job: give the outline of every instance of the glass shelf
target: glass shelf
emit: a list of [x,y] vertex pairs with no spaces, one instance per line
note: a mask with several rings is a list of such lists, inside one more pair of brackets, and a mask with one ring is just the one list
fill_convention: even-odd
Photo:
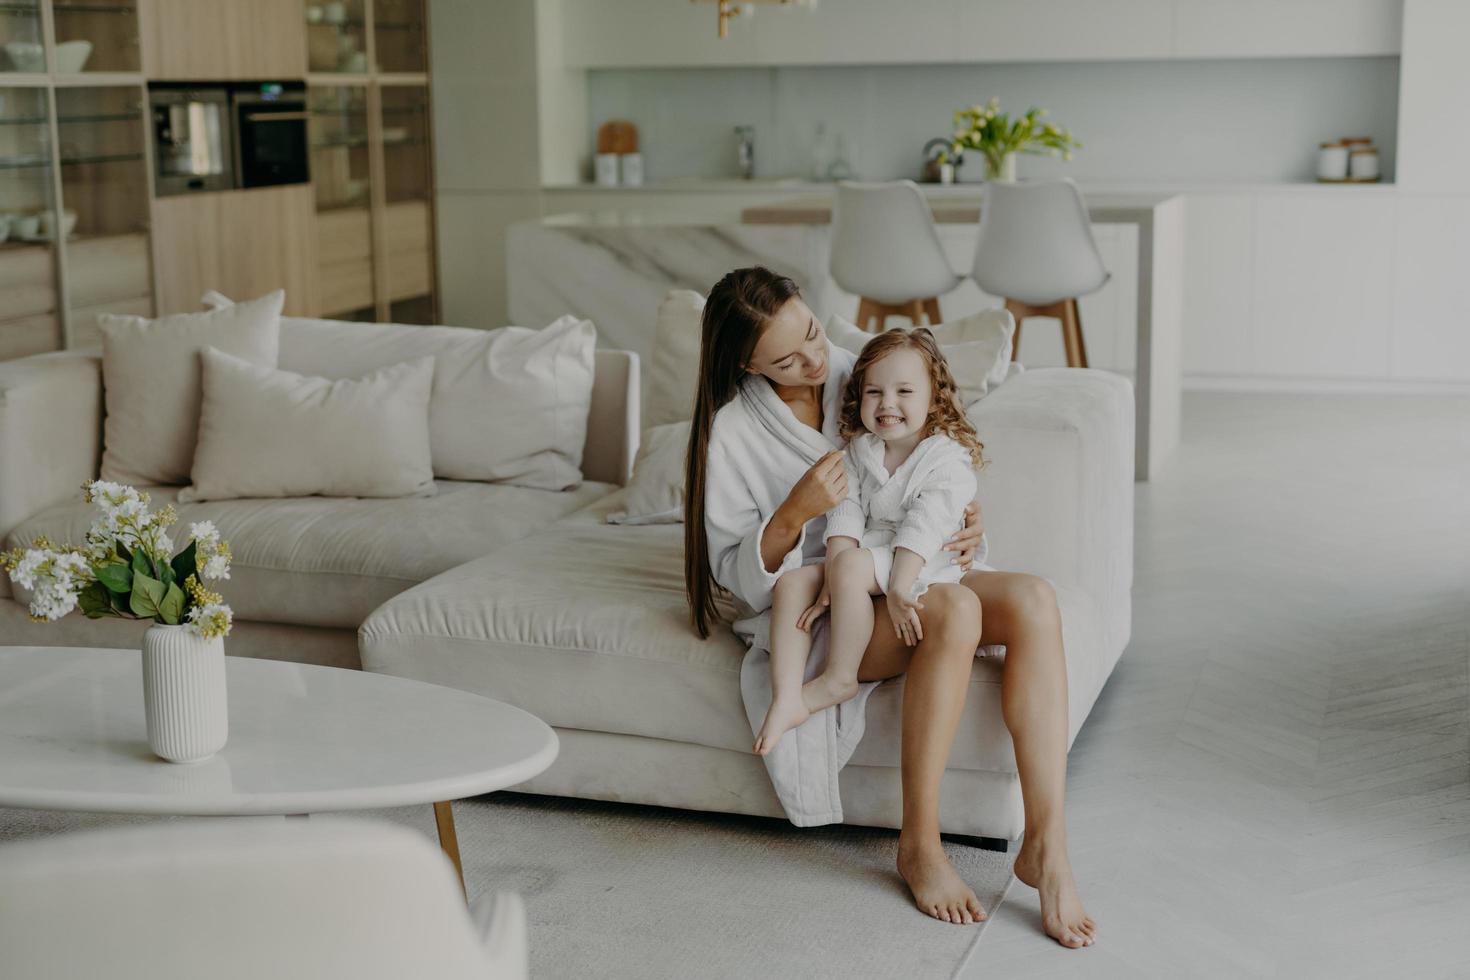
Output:
[[378,71],[388,73],[421,73],[428,70],[426,43],[427,14],[425,0],[373,0],[375,51]]
[[[41,16],[39,0],[7,0],[0,3],[0,41],[0,75],[8,73],[43,73],[47,70],[42,42]],[[10,45],[33,45],[20,54],[20,60],[6,48]]]

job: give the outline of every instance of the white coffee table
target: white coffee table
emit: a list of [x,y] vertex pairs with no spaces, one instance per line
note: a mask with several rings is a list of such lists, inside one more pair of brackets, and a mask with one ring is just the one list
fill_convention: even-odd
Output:
[[433,803],[441,845],[458,870],[461,866],[450,801],[514,786],[546,770],[558,755],[558,738],[548,725],[521,709],[468,692],[380,674],[228,656],[229,741],[219,755],[198,764],[180,765],[163,762],[147,746],[139,651],[56,647],[0,647],[0,806],[109,813],[199,815],[292,815]]

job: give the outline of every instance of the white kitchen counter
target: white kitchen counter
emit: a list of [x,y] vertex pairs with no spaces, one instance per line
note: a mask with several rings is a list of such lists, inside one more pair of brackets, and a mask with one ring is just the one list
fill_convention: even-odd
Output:
[[[507,270],[511,321],[526,324],[544,323],[570,311],[597,324],[600,344],[650,357],[657,306],[670,288],[688,288],[704,293],[729,269],[759,264],[794,277],[818,317],[854,313],[857,299],[842,292],[829,278],[829,226],[812,222],[812,190],[823,185],[795,185],[784,204],[798,220],[791,223],[743,223],[741,206],[752,203],[747,195],[708,195],[693,201],[682,195],[664,205],[657,191],[622,191],[640,197],[637,206],[570,211],[512,225],[507,238]],[[1144,480],[1160,473],[1178,443],[1181,387],[1184,199],[1171,192],[1118,190],[1087,195],[1115,281],[1082,302],[1084,330],[1101,315],[1117,319],[1105,341],[1108,352],[1092,361],[1133,376],[1137,395],[1136,476]],[[941,235],[954,268],[968,270],[974,244],[974,218],[940,223]],[[956,317],[1001,303],[969,283],[940,300],[945,316]],[[944,212],[980,205],[975,185],[935,186],[933,198],[954,204]],[[1048,331],[1033,326],[1021,356],[1025,363]],[[779,197],[760,208],[768,218],[784,207]]]

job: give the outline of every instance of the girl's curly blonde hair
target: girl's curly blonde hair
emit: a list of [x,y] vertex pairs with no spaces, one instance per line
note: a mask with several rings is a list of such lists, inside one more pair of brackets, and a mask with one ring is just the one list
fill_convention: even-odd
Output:
[[960,400],[959,391],[937,342],[928,328],[918,327],[911,330],[895,329],[878,335],[866,344],[856,362],[846,388],[839,423],[840,435],[847,440],[866,430],[861,418],[861,396],[867,371],[873,365],[895,351],[909,349],[918,352],[928,365],[931,388],[931,404],[923,435],[924,439],[939,432],[946,435],[968,450],[976,468],[984,467],[983,446],[974,427],[967,418]]

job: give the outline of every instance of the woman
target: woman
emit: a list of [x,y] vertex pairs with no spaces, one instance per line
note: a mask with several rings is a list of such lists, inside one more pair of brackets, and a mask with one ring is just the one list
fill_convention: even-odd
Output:
[[[735,270],[714,286],[704,311],[701,361],[686,473],[686,586],[695,628],[703,638],[717,619],[716,588],[730,592],[747,615],[736,628],[748,641],[759,642],[754,624],[768,618],[773,585],[783,572],[823,558],[823,515],[847,494],[837,430],[841,396],[856,357],[830,344],[791,280],[757,267]],[[1047,581],[1036,577],[975,568],[956,585],[940,584],[926,594],[921,612],[922,640],[910,648],[895,634],[885,602],[875,602],[873,634],[860,665],[859,681],[874,681],[907,673],[903,707],[901,765],[904,810],[896,865],[921,911],[946,922],[980,922],[987,914],[946,858],[939,836],[939,787],[964,703],[976,649],[981,644],[1005,644],[1002,696],[1004,718],[1013,739],[1025,809],[1024,842],[1015,864],[1016,877],[1039,891],[1045,932],[1070,949],[1093,944],[1098,930],[1081,906],[1069,864],[1063,808],[1067,744],[1066,670],[1056,598]],[[822,438],[831,449],[813,465],[775,439],[757,446],[740,426],[741,385],[768,385],[807,433],[807,445]],[[967,529],[947,545],[967,567],[982,532],[974,505],[967,512]]]

